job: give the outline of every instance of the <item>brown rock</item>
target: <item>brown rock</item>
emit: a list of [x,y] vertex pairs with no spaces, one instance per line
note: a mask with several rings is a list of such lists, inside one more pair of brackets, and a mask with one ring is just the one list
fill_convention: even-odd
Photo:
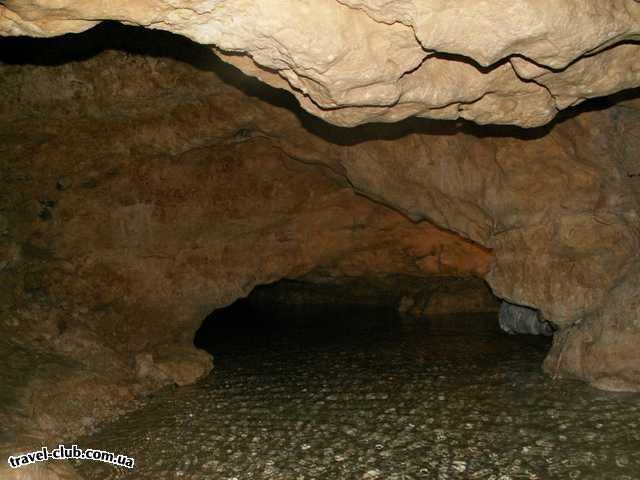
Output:
[[[13,411],[42,405],[34,424],[50,433],[79,431],[64,410],[48,409],[52,398],[89,418],[99,418],[98,398],[105,416],[134,396],[164,384],[193,382],[211,368],[210,360],[191,347],[194,333],[207,314],[249,293],[255,286],[286,278],[338,282],[360,277],[384,289],[397,274],[426,283],[454,277],[482,286],[485,275],[496,295],[537,309],[560,330],[547,370],[588,380],[603,388],[638,389],[637,358],[631,346],[637,341],[636,270],[639,248],[637,153],[640,124],[635,100],[566,117],[547,128],[527,131],[412,120],[393,125],[371,125],[349,130],[334,128],[292,108],[291,100],[254,83],[212,58],[209,50],[163,34],[152,42],[178,59],[107,52],[81,62],[63,62],[56,66],[2,65],[0,75],[2,102],[0,161],[5,187],[1,196],[0,321],[2,337],[10,344],[2,361],[28,373],[20,378],[1,368]],[[486,73],[472,65],[435,57],[421,64],[414,74],[449,72],[443,79],[455,78],[459,70],[478,70],[482,78],[460,94],[484,95],[487,88],[508,85],[508,93],[481,97],[487,106],[468,107],[468,118],[548,121],[549,96],[528,81],[523,92],[509,62]],[[328,81],[305,84],[310,96],[323,94],[345,104],[342,123],[354,122],[347,109],[360,111],[358,120],[395,119],[415,113],[409,106],[388,107],[398,75],[421,54],[412,35],[398,64],[386,70],[373,61],[371,71],[382,76],[362,90],[346,75],[354,65],[346,61]],[[46,1],[10,27],[36,33],[86,28],[89,22],[44,17]],[[435,297],[393,291],[403,310],[440,311],[461,304],[456,291],[439,292]],[[582,47],[597,48],[623,37],[638,7],[607,19],[617,28],[604,39],[596,28]],[[383,41],[391,29],[371,19],[380,14],[370,6],[347,14],[358,18],[353,35],[374,30]],[[576,84],[575,63],[566,69],[562,95],[586,98],[589,94],[568,87]],[[550,83],[552,74],[520,63],[519,70]],[[10,1],[1,5],[0,26],[21,7]],[[293,85],[302,80],[279,64],[279,81]],[[527,47],[533,56],[555,64],[533,39]],[[511,52],[517,43],[508,42],[480,59]],[[567,46],[559,66],[584,53]],[[397,24],[392,30],[403,42],[411,28]],[[420,98],[418,78],[405,98]],[[380,105],[358,107],[361,98],[375,98]],[[456,117],[456,105],[433,116]],[[68,8],[93,9],[96,2],[80,2]],[[609,12],[608,7],[588,3],[595,12]],[[525,102],[508,108],[512,95]],[[353,39],[338,37],[336,49]],[[370,50],[352,60],[359,66]],[[477,294],[478,309],[489,297]],[[442,46],[447,33],[432,40]],[[316,65],[313,58],[294,67]],[[128,6],[121,15],[138,15]],[[557,25],[547,16],[542,26]],[[307,97],[307,109],[318,109]],[[0,414],[6,426],[11,415]],[[598,92],[616,88],[599,85]]]
[[[7,96],[0,128],[4,137],[2,167],[8,185],[0,207],[8,219],[9,241],[21,248],[0,273],[17,281],[1,283],[0,294],[8,299],[2,321],[7,336],[24,347],[24,380],[8,379],[11,390],[30,392],[30,400],[16,396],[17,409],[37,405],[38,416],[30,420],[46,436],[87,430],[82,418],[100,419],[117,413],[123,401],[166,384],[182,385],[196,381],[212,368],[211,358],[193,347],[194,333],[208,314],[249,293],[255,286],[286,278],[327,275],[334,279],[356,277],[389,283],[390,274],[401,274],[420,282],[436,276],[481,277],[489,270],[490,251],[425,221],[413,222],[402,214],[355,193],[341,171],[331,164],[334,146],[304,129],[292,111],[255,99],[219,78],[232,73],[215,62],[202,69],[172,59],[132,56],[110,51],[85,61],[54,66],[1,66],[0,85]],[[196,63],[200,54],[211,63],[210,52],[171,38]],[[50,368],[36,372],[39,352],[46,352]],[[308,146],[304,158],[295,154],[301,146]],[[46,122],[38,112],[47,112]]]
[[640,343],[640,297],[637,292],[640,281],[640,268],[636,262],[632,271],[609,294],[599,310],[581,319],[572,327],[555,336],[552,351],[545,360],[544,367],[547,372],[556,377],[573,377],[588,381],[597,388],[616,391],[637,391],[640,383],[640,351],[637,347]]

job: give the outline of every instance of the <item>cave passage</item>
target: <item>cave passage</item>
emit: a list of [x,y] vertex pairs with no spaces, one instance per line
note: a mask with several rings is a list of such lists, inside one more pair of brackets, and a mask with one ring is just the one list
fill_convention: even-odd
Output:
[[77,463],[78,470],[89,478],[278,479],[313,479],[584,478],[633,478],[640,464],[637,423],[640,408],[632,395],[597,391],[579,382],[556,382],[543,374],[540,367],[550,341],[548,337],[512,336],[499,330],[496,313],[411,317],[381,305],[273,304],[269,287],[260,287],[247,297],[209,315],[194,338],[195,345],[214,354],[214,373],[196,385],[164,391],[145,401],[144,406],[80,442],[130,454],[137,459],[135,475],[94,463]]
[[[386,298],[381,294],[373,298],[338,292],[340,287],[312,285],[294,281],[282,281],[272,285],[258,287],[246,298],[239,299],[227,307],[216,310],[206,318],[194,337],[194,346],[205,350],[215,358],[216,370],[245,362],[246,356],[279,358],[285,363],[288,357],[293,359],[318,355],[318,368],[322,367],[322,359],[334,352],[338,355],[376,361],[387,353],[394,355],[399,345],[404,345],[405,360],[448,362],[463,365],[474,359],[485,366],[500,362],[505,354],[525,358],[539,359],[550,347],[550,338],[531,335],[507,335],[498,327],[498,316],[496,311],[418,316],[400,313],[392,296]],[[380,352],[368,358],[367,352]],[[335,366],[335,360],[330,360],[330,367]]]
[[[334,54],[315,48],[323,57],[281,72],[254,68],[251,52],[279,65],[293,24],[269,33],[275,23],[262,19],[255,50],[198,44],[175,33],[105,22],[85,32],[46,39],[0,38],[0,174],[4,183],[0,211],[0,457],[71,443],[135,458],[133,471],[98,462],[52,462],[7,474],[0,463],[0,480],[182,479],[191,480],[639,479],[640,468],[640,395],[596,390],[574,378],[617,392],[640,390],[638,228],[640,126],[639,79],[617,75],[638,53],[635,40],[596,50],[556,72],[516,55],[485,69],[458,55],[410,47],[411,67],[375,81],[375,64],[396,68],[383,51],[360,64],[360,54],[408,33],[409,46],[417,40],[409,27],[375,21],[361,12],[369,27],[398,32],[370,35]],[[253,19],[227,15],[251,45]],[[183,9],[152,25],[190,33],[180,26]],[[636,87],[557,112],[582,96]],[[247,297],[212,312],[254,284],[288,278],[255,288]],[[341,99],[335,107],[317,108],[314,96]],[[430,118],[408,117],[417,98]],[[198,15],[198,22],[225,10],[233,1]],[[556,334],[552,336],[510,335],[502,330]],[[330,83],[314,85],[319,70]],[[493,293],[523,305],[499,302]],[[338,63],[324,67],[327,54]]]

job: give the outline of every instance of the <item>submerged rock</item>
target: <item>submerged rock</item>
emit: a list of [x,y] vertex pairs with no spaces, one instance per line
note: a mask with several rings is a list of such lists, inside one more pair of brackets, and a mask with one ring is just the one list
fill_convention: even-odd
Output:
[[501,305],[499,313],[499,323],[502,330],[510,334],[519,334],[542,335],[548,336],[553,335],[553,329],[550,323],[542,319],[538,311],[534,309],[523,306],[517,305],[504,301]]

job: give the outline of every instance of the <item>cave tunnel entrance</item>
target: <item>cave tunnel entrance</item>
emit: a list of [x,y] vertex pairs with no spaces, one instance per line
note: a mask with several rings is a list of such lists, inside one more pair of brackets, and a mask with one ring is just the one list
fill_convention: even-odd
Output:
[[427,283],[429,288],[395,291],[384,290],[381,284],[358,280],[339,281],[334,284],[285,279],[273,284],[258,286],[246,297],[213,312],[206,318],[194,337],[194,345],[209,352],[214,358],[214,375],[223,369],[250,364],[257,366],[263,363],[285,369],[287,363],[314,369],[350,369],[355,365],[375,371],[389,371],[413,363],[416,369],[440,363],[470,369],[468,374],[506,362],[529,361],[532,368],[539,367],[551,343],[549,335],[508,335],[499,325],[499,300],[493,296],[484,282],[476,279],[445,278],[438,280],[410,279],[395,276],[392,283],[412,286],[410,281]]
[[[0,411],[4,432],[39,441],[30,448],[16,442],[9,453],[39,449],[40,427],[59,440],[64,432],[88,432],[76,443],[136,458],[136,468],[127,473],[103,462],[75,462],[83,479],[317,479],[404,480],[422,478],[635,478],[640,470],[637,398],[600,393],[576,382],[555,382],[539,368],[551,344],[549,336],[509,335],[500,328],[499,304],[483,281],[492,253],[421,222],[395,218],[385,207],[352,192],[339,164],[302,161],[279,145],[263,157],[264,144],[293,134],[298,145],[317,148],[318,155],[380,141],[399,142],[409,136],[437,139],[462,134],[466,141],[442,143],[456,155],[476,152],[473,143],[491,139],[541,141],[561,120],[638,95],[638,91],[580,104],[544,128],[531,129],[409,118],[393,124],[370,124],[348,129],[332,126],[302,110],[292,94],[268,86],[218,59],[209,47],[170,33],[105,22],[82,34],[46,39],[4,38],[0,60],[11,74],[4,76],[7,104],[3,134],[7,188],[12,194],[0,213],[0,247],[9,246],[0,256],[0,297],[7,302],[9,343],[2,382],[8,398],[24,398],[19,415]],[[215,280],[240,270],[246,276],[220,283],[220,296],[251,280],[264,263],[272,263],[264,278],[322,265],[324,274],[255,287],[250,295],[208,315],[192,342],[215,358],[213,373],[197,384],[173,388],[176,377],[197,378],[201,365],[184,345],[165,345],[166,338],[190,329],[169,323],[188,301],[183,295],[164,296],[194,290],[194,310]],[[128,345],[139,345],[137,331],[158,342],[134,358]],[[120,406],[142,391],[138,409],[118,419]],[[630,143],[627,179],[636,178],[634,144]],[[508,309],[511,320],[533,318],[535,311]],[[389,271],[424,275],[374,277]],[[135,315],[142,304],[154,314],[144,318]],[[155,314],[168,303],[166,325]],[[22,211],[32,196],[32,219]],[[95,431],[92,425],[105,419],[115,420]],[[292,129],[287,114],[293,112],[298,126]],[[51,348],[51,358],[42,356],[42,345]],[[301,212],[289,211],[289,205],[306,206]],[[34,365],[19,372],[15,362]],[[355,271],[361,278],[337,278]],[[176,272],[175,259],[186,260]]]

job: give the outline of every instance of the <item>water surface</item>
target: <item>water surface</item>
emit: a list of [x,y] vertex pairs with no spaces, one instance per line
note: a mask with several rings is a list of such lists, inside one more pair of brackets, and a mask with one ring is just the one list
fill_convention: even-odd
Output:
[[75,463],[88,479],[272,479],[276,480],[319,479],[640,479],[640,395],[601,392],[577,382],[550,380],[539,368],[549,346],[548,338],[505,335],[498,330],[496,315],[455,316],[416,320],[403,319],[392,311],[365,308],[336,310],[316,308],[270,314],[242,311],[243,322],[226,313],[205,325],[197,342],[214,352],[214,373],[197,385],[164,391],[144,402],[144,407],[78,442],[81,447],[121,452],[136,459],[136,469],[127,470],[96,463]]

